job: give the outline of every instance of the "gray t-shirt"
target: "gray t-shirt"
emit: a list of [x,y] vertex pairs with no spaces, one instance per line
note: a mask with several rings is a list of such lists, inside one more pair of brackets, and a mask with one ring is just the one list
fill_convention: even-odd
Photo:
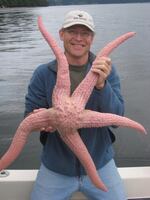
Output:
[[86,64],[81,66],[69,65],[70,76],[71,84],[71,93],[72,93],[84,78],[86,74],[87,68],[88,63]]

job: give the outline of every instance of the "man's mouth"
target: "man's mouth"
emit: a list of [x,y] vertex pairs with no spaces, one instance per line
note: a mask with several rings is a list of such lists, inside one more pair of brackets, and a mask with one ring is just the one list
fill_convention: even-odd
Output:
[[71,44],[76,48],[82,48],[86,46],[82,44]]

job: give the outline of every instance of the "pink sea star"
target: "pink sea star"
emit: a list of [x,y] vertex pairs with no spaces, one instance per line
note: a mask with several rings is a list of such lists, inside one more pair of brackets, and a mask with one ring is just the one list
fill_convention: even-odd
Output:
[[[58,46],[56,42],[52,37],[47,31],[43,25],[41,17],[39,17],[38,20],[39,29],[48,43],[51,47],[57,59],[58,64],[58,68],[57,79],[55,87],[53,91],[53,98],[52,96],[53,107],[30,115],[23,120],[18,128],[11,144],[8,150],[0,160],[0,170],[4,169],[10,165],[18,156],[22,150],[26,142],[28,136],[31,132],[35,130],[39,130],[43,127],[51,126],[58,130],[62,139],[70,148],[75,154],[78,158],[84,167],[87,173],[94,185],[104,191],[107,191],[107,188],[101,180],[97,173],[95,166],[91,157],[80,137],[77,130],[81,128],[110,126],[112,125],[129,127],[134,128],[142,132],[146,133],[144,127],[140,124],[128,118],[108,113],[101,113],[89,110],[85,110],[85,106],[90,95],[98,79],[98,75],[94,73],[90,70],[85,78],[75,90],[71,96],[70,91],[70,80],[67,60],[62,50]],[[129,32],[118,38],[104,47],[97,55],[96,59],[101,56],[108,56],[112,51],[115,48],[120,44],[135,34],[134,32]]]

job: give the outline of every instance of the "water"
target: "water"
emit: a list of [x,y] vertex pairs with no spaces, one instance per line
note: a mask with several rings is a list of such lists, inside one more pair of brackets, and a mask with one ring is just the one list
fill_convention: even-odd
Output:
[[[93,52],[97,53],[105,44],[123,33],[131,31],[136,31],[137,35],[121,46],[111,55],[113,62],[116,66],[121,79],[122,89],[126,104],[126,111],[125,115],[133,119],[142,123],[149,134],[150,130],[150,119],[149,115],[150,111],[150,37],[150,11],[150,3],[144,3],[142,4],[120,4],[65,6],[48,7],[26,8],[8,8],[0,9],[0,157],[7,150],[17,127],[23,118],[24,106],[24,97],[27,91],[27,86],[33,72],[39,64],[45,63],[54,58],[53,54],[47,44],[42,37],[37,26],[37,18],[40,14],[43,18],[44,23],[57,40],[60,46],[62,46],[58,36],[58,31],[62,23],[64,14],[71,9],[79,8],[89,12],[94,16],[96,27],[96,34],[94,43],[92,47]],[[120,128],[114,131],[117,139],[114,145],[116,152],[116,159],[118,166],[143,166],[150,165],[150,135],[144,136],[131,129]],[[27,143],[23,151],[20,156],[10,167],[16,169],[21,168],[30,169],[39,167],[41,150],[41,146],[38,139],[39,133],[33,133],[29,138]]]

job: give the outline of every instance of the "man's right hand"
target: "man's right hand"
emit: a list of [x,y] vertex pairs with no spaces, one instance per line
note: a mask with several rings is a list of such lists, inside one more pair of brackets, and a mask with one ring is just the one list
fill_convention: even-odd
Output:
[[[43,127],[39,130],[42,131],[49,132],[53,132],[57,130],[55,129],[51,126],[47,126],[49,127]],[[46,110],[46,108],[40,108],[38,109],[34,109],[32,113],[30,114],[33,114]]]

